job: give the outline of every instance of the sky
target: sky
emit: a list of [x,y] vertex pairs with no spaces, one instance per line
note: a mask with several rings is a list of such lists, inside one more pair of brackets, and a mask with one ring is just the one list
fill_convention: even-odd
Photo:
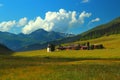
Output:
[[119,3],[120,5],[120,0],[0,0],[0,31],[4,32],[8,32],[16,34],[22,33],[25,34],[29,34],[39,29],[43,29],[47,31],[54,31],[58,32],[67,33],[79,34],[86,31],[99,25],[104,24],[120,16],[120,9]]

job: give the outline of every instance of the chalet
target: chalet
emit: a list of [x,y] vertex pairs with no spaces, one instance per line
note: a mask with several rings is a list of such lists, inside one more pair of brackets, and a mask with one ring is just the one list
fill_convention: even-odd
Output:
[[47,52],[51,52],[55,50],[55,46],[52,44],[48,44],[47,48]]
[[47,52],[51,52],[51,45],[49,43],[47,47]]

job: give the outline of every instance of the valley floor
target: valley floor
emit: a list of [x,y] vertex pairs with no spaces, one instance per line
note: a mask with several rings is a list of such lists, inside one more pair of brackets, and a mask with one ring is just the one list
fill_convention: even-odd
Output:
[[[61,51],[57,51],[49,53],[46,52],[46,50],[41,50],[25,52],[20,52],[14,53],[11,55],[1,55],[0,58],[0,80],[120,80],[120,46],[118,45],[120,41],[120,37],[118,36],[117,38],[119,39],[116,39],[116,34],[114,38],[114,36],[106,38],[106,37],[94,40],[97,43],[98,40],[106,46],[106,49],[98,50],[75,50]],[[89,42],[93,42],[94,41],[92,40]],[[109,41],[106,40],[108,39]],[[103,40],[104,38],[104,42]]]

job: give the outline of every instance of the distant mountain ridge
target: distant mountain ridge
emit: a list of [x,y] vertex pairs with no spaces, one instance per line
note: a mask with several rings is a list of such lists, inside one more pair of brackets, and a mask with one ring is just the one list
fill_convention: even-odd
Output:
[[60,40],[57,40],[49,42],[42,44],[33,44],[22,48],[19,50],[24,50],[22,51],[27,50],[34,50],[46,48],[47,44],[50,43],[57,45],[61,44],[68,43],[76,41],[86,40],[91,39],[98,38],[104,36],[108,36],[114,34],[120,34],[120,17],[117,18],[113,20],[108,23],[98,26],[83,33],[72,37],[68,37]]
[[6,32],[0,32],[0,43],[5,45],[11,49],[15,51],[19,49],[20,48],[30,45],[38,43],[40,44],[51,41],[58,39],[61,39],[66,37],[73,36],[72,34],[68,34],[56,32],[52,31],[48,32],[42,29],[38,29],[40,30],[37,30],[33,32],[30,34],[21,34],[23,33],[18,34],[14,34]]

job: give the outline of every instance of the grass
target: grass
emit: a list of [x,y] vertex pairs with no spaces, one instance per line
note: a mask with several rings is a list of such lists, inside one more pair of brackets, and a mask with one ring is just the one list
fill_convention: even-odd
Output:
[[120,65],[120,61],[118,60],[83,60],[79,59],[63,58],[48,58],[30,57],[5,57],[1,60],[5,60],[4,61],[0,61],[0,76],[1,80],[119,80],[120,78],[120,71],[119,67]]
[[120,53],[120,50],[118,49],[104,49],[102,50],[88,50],[90,51],[86,50],[75,50],[61,51],[57,51],[49,53],[46,52],[46,50],[43,50],[39,51],[41,50],[36,51],[26,52],[22,52],[13,54],[13,56],[17,56],[28,57],[34,57],[32,56],[37,57],[35,56],[42,57],[52,57],[67,58],[80,58],[89,59],[87,58],[94,59],[96,58],[101,59],[99,58],[104,59],[111,59],[115,58],[116,59],[120,59],[120,54],[117,53]]
[[[46,52],[46,50],[41,50],[25,52],[20,52],[14,53],[11,55],[1,55],[0,58],[0,80],[120,80],[120,46],[118,45],[120,41],[120,35],[114,35],[110,36],[106,36],[101,38],[90,40],[88,41],[93,44],[96,43],[103,43],[106,48],[107,49],[97,50],[75,50],[61,51],[57,51],[49,53]],[[77,42],[73,42],[75,43],[79,43],[79,41]]]

